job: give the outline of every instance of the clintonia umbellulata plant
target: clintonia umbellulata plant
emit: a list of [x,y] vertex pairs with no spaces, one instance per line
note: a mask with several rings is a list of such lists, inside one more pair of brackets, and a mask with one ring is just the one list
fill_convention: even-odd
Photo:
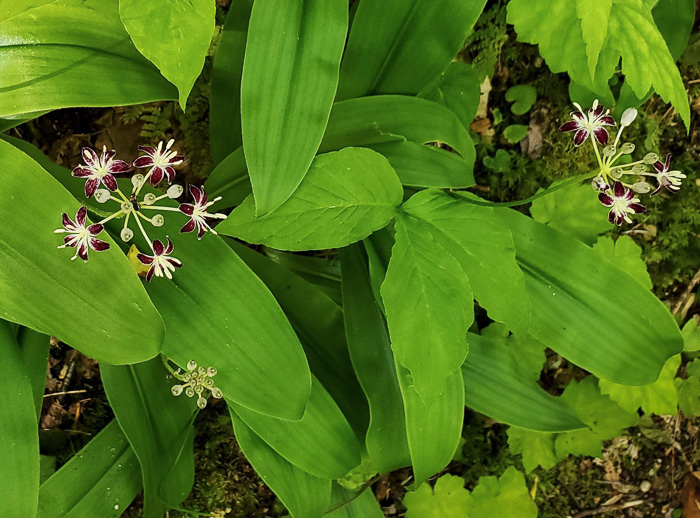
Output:
[[[227,403],[237,440],[253,466],[295,517],[311,518],[353,510],[367,517],[382,514],[375,499],[356,496],[375,475],[411,465],[417,486],[444,468],[456,453],[466,406],[513,426],[513,451],[528,451],[524,433],[557,436],[557,452],[579,452],[582,437],[599,442],[632,423],[631,414],[615,410],[623,387],[653,384],[666,363],[682,349],[682,336],[667,309],[639,282],[585,244],[509,208],[531,200],[494,204],[471,193],[475,150],[468,128],[478,108],[480,77],[468,64],[452,62],[487,2],[448,0],[359,0],[349,13],[346,0],[233,0],[213,62],[210,122],[214,170],[203,187],[189,186],[192,202],[175,203],[185,190],[170,183],[183,158],[162,142],[129,165],[110,151],[83,150],[84,163],[71,172],[50,162],[31,145],[1,137],[0,317],[23,328],[2,322],[0,345],[14,372],[0,401],[0,437],[19,444],[0,465],[0,481],[14,498],[0,502],[1,515],[61,516],[73,507],[93,516],[119,515],[143,487],[145,516],[159,516],[182,502],[191,489],[193,419],[210,394]],[[149,0],[113,0],[13,3],[0,17],[0,55],[0,122],[3,128],[62,107],[127,105],[156,100],[185,100],[204,60],[213,29],[212,1],[191,2],[184,11]],[[652,87],[687,120],[688,107],[659,16],[664,6],[638,0],[613,0],[599,31],[591,31],[592,8],[574,9],[560,1],[547,16],[533,16],[550,3],[511,0],[508,17],[520,38],[536,44],[553,72],[567,71],[582,92],[611,97],[607,84],[621,60],[625,83],[612,116],[596,102],[589,111],[578,108],[561,129],[574,132],[575,145],[592,142],[599,169],[568,182],[591,180],[615,224],[644,213],[632,194],[652,189],[638,177],[655,176],[659,186],[675,192],[683,176],[654,157],[626,164],[631,146],[618,140],[637,112],[627,110],[617,122],[618,107],[640,102]],[[39,487],[36,423],[35,397],[43,390],[43,365],[22,352],[47,347],[49,334],[100,361],[105,390],[117,420]],[[556,398],[537,384],[547,348],[594,374]],[[628,40],[614,29],[633,15],[651,65],[638,67]],[[563,55],[552,44],[552,28],[567,22],[570,53]],[[290,252],[337,249],[340,265]],[[72,247],[85,264],[68,261],[57,247]],[[213,202],[234,210],[226,217],[208,212]],[[149,269],[146,284],[138,278],[134,256]],[[62,246],[54,233],[59,213],[64,213]],[[165,240],[150,238],[145,224],[159,228]],[[609,287],[624,295],[624,305],[609,297]],[[230,238],[263,246],[262,254]],[[601,427],[600,412],[618,419]],[[124,179],[133,166],[146,172]],[[612,144],[607,129],[621,127]]]

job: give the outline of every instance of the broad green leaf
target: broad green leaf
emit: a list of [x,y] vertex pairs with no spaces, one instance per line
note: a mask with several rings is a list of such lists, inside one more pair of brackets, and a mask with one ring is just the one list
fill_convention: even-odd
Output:
[[292,325],[303,346],[311,369],[336,402],[359,437],[364,436],[369,419],[367,401],[363,394],[352,366],[345,337],[342,309],[319,289],[290,271],[251,249],[230,239],[228,243],[237,254],[267,286],[275,297]]
[[508,428],[508,442],[510,451],[514,454],[522,454],[522,460],[524,468],[529,473],[539,466],[546,470],[550,469],[566,456],[563,454],[558,455],[555,451],[555,440],[559,434],[553,433],[544,433],[528,430],[513,426]]
[[570,455],[580,455],[592,457],[602,457],[602,451],[603,443],[606,437],[589,429],[556,435],[554,444],[554,448],[558,458],[562,459]]
[[190,92],[203,67],[207,52],[215,26],[216,4],[208,0],[175,0],[163,3],[159,0],[119,0],[119,15],[136,48],[157,67],[163,75],[178,88],[180,106],[184,109]]
[[337,484],[333,484],[330,509],[326,513],[331,518],[384,518],[384,514],[380,506],[371,489],[363,489],[360,495],[342,487]]
[[31,386],[18,344],[7,322],[0,321],[0,354],[3,359],[3,373],[0,384],[0,440],[4,446],[2,462],[0,462],[0,485],[4,495],[0,500],[0,516],[36,516],[38,501],[39,473],[39,445],[35,404]]
[[248,29],[253,0],[233,0],[229,8],[213,61],[211,76],[211,84],[209,122],[210,143],[213,160],[216,165],[220,164],[226,157],[242,146],[241,121],[241,81]]
[[161,359],[156,357],[150,361],[134,365],[122,366],[101,365],[100,372],[108,400],[122,429],[139,460],[144,488],[144,518],[159,518],[172,507],[180,504],[190,492],[194,481],[194,461],[192,447],[194,432],[192,424],[194,419],[195,401],[183,395],[177,399],[171,392],[171,386],[178,381],[171,381]]
[[4,116],[76,106],[111,106],[143,103],[158,100],[177,99],[177,91],[133,46],[119,17],[118,4],[113,0],[59,0],[24,12],[0,23],[0,116]]
[[690,376],[684,380],[677,378],[674,383],[676,387],[678,396],[678,404],[684,415],[688,417],[692,417],[700,414],[700,379],[696,376]]
[[242,147],[239,147],[216,166],[205,183],[206,191],[211,199],[218,196],[222,196],[223,200],[221,202],[223,207],[227,207],[239,205],[252,193],[252,190]]
[[7,20],[11,18],[25,13],[31,10],[56,1],[57,0],[4,0],[2,7],[0,10],[0,22]]
[[[644,385],[655,381],[667,359],[682,351],[682,338],[675,322],[665,306],[640,284],[625,273],[601,258],[599,254],[582,243],[564,235],[512,210],[501,210],[501,216],[510,228],[515,242],[516,258],[524,273],[532,304],[532,316],[530,334],[574,363],[602,378],[618,383],[633,385]],[[615,293],[625,293],[624,301],[620,302],[609,291],[614,286]]]
[[387,160],[374,151],[361,148],[349,148],[319,156],[315,160],[298,189],[277,210],[255,218],[255,202],[250,196],[216,229],[221,233],[242,239],[250,243],[261,243],[274,248],[289,250],[309,250],[341,247],[360,240],[386,225],[394,216],[397,207],[402,201],[403,192],[400,182]]
[[438,397],[427,403],[415,389],[410,372],[396,362],[397,373],[404,403],[407,437],[415,481],[419,485],[443,469],[453,459],[461,437],[464,417],[464,389],[461,372],[455,371],[442,383],[442,391]]
[[588,182],[582,185],[576,184],[558,190],[534,200],[529,211],[536,222],[542,223],[591,245],[596,242],[599,235],[610,230],[611,226],[607,218],[607,209],[599,201]]
[[299,468],[317,477],[331,479],[343,477],[352,469],[360,464],[360,448],[353,431],[337,405],[320,382],[313,376],[311,394],[305,414],[299,422],[285,421],[260,414],[242,407],[229,400],[228,405],[251,429],[282,457]]
[[20,353],[26,374],[29,380],[32,390],[37,420],[39,419],[42,408],[46,382],[50,339],[47,335],[39,333],[23,326],[18,332],[17,341],[20,347]]
[[[468,333],[469,353],[462,369],[464,380],[466,405],[499,421],[524,428],[544,432],[559,432],[579,429],[585,426],[569,406],[562,400],[549,394],[536,383],[537,378],[529,375],[522,365],[528,361],[523,357],[531,353],[516,340],[494,339]],[[543,353],[539,359],[540,367],[544,359]]]
[[476,518],[494,516],[507,516],[511,518],[536,518],[538,514],[537,506],[529,494],[524,475],[511,465],[499,478],[491,476],[480,478],[478,484],[471,493],[468,505],[468,517]]
[[[348,100],[334,104],[319,152],[335,151],[350,146],[369,147],[385,155],[395,168],[403,184],[413,186],[455,188],[468,187],[474,184],[472,172],[475,154],[473,142],[457,116],[447,108],[439,103],[415,97],[395,95],[381,95]],[[458,155],[436,147],[423,145],[429,143],[441,143],[449,145]]]
[[[508,22],[514,24],[519,40],[538,45],[540,52],[553,72],[568,72],[572,80],[596,92],[606,91],[608,79],[612,76],[622,57],[622,72],[625,76],[625,82],[638,98],[643,98],[652,86],[666,102],[670,102],[679,113],[686,126],[689,127],[690,109],[682,78],[664,39],[656,25],[649,5],[645,5],[642,0],[612,0],[608,16],[601,19],[610,0],[595,3],[582,1],[556,0],[513,0],[508,5]],[[594,73],[590,72],[592,64],[596,64]]]
[[468,128],[477,112],[480,100],[480,86],[481,82],[477,70],[470,64],[459,62],[452,62],[440,77],[436,83],[429,86],[418,94],[422,97],[444,105],[457,115],[464,128]]
[[507,102],[512,103],[511,108],[511,112],[516,115],[522,115],[526,113],[531,109],[535,102],[537,97],[537,91],[532,85],[517,85],[512,87],[511,87],[506,91],[505,98]]
[[255,200],[255,214],[264,216],[284,203],[300,184],[317,151],[327,123],[337,86],[340,63],[346,37],[348,21],[348,6],[345,0],[259,0],[254,3],[250,18],[241,85],[241,112],[243,143]]
[[[220,237],[208,234],[200,242],[191,234],[179,234],[178,230],[184,222],[176,213],[166,219],[159,235],[168,235],[174,244],[173,256],[181,260],[184,266],[175,273],[173,281],[158,278],[146,285],[149,295],[162,315],[166,325],[163,353],[183,369],[191,359],[200,365],[217,368],[216,384],[226,397],[247,408],[284,419],[301,419],[310,391],[310,373],[301,345],[279,305],[266,287]],[[149,250],[139,234],[133,240],[141,250]],[[119,233],[120,224],[114,228]]]
[[642,248],[629,236],[621,235],[615,241],[610,237],[599,237],[593,248],[609,261],[625,272],[636,280],[646,288],[650,290],[654,287],[647,271],[646,264],[641,258]]
[[385,316],[385,310],[381,294],[381,285],[384,281],[386,275],[386,271],[391,257],[391,252],[395,242],[394,236],[395,234],[393,223],[374,233],[366,239],[363,242],[368,258],[371,287],[376,301]]
[[100,237],[111,244],[112,250],[99,253],[91,251],[89,263],[70,260],[74,249],[60,250],[55,247],[63,243],[62,236],[52,232],[61,226],[61,213],[66,212],[73,219],[80,205],[57,181],[29,157],[6,142],[0,140],[0,160],[4,165],[0,194],[5,201],[0,207],[0,217],[4,223],[0,236],[0,317],[26,326],[48,335],[53,335],[87,355],[108,363],[121,364],[141,361],[154,357],[160,349],[164,330],[162,321],[127,260],[105,232]]
[[695,318],[691,318],[683,327],[681,332],[684,340],[684,352],[695,352],[700,350],[700,331],[698,328],[698,322]]
[[692,0],[659,0],[652,10],[652,14],[659,31],[662,35],[674,60],[680,58],[688,42],[695,20],[695,2]]
[[407,492],[402,502],[407,507],[406,518],[464,518],[468,516],[467,511],[470,500],[470,492],[464,488],[465,482],[463,478],[454,475],[446,474],[438,478],[433,489],[429,484],[424,484],[414,491]]
[[514,124],[506,127],[503,133],[504,138],[510,143],[514,144],[519,142],[527,136],[528,130],[528,126],[519,124]]
[[651,384],[642,386],[630,386],[617,384],[606,380],[599,381],[602,394],[606,394],[622,408],[630,412],[636,412],[640,407],[646,414],[669,415],[675,415],[677,411],[677,395],[674,380],[681,361],[680,354],[670,358],[666,363],[657,381]]
[[494,209],[465,202],[463,198],[435,190],[426,190],[418,193],[401,206],[401,211],[429,225],[429,231],[436,241],[456,259],[468,277],[475,298],[488,312],[491,319],[506,323],[514,333],[525,336],[530,322],[530,303],[522,272],[515,259],[515,252],[511,232]]
[[380,472],[384,473],[411,464],[406,434],[405,415],[386,323],[372,291],[366,257],[360,244],[356,244],[340,250],[343,281],[343,308],[345,319],[345,330],[348,346],[354,369],[369,403],[370,421],[365,440],[365,444],[373,466]]
[[117,422],[113,420],[104,429],[70,460],[41,485],[39,492],[39,509],[38,518],[81,518],[97,516],[107,518],[118,517],[126,510],[141,489],[141,475],[138,460]]
[[40,455],[40,484],[42,484],[56,472],[56,457],[45,455]]
[[387,0],[379,2],[366,1],[361,2],[354,16],[341,71],[338,96],[341,100],[373,94],[392,93],[417,94],[444,72],[460,49],[484,7],[486,0],[436,2],[429,0]]
[[410,372],[414,393],[429,406],[444,392],[446,380],[453,377],[466,358],[468,348],[465,335],[473,319],[472,293],[469,282],[458,261],[433,234],[427,223],[410,215],[399,213],[396,225],[396,240],[381,291],[391,338],[392,348],[397,361]]
[[230,409],[236,440],[248,460],[263,480],[276,494],[294,518],[322,518],[330,502],[332,480],[319,478],[304,471],[287,461],[274,450],[237,416],[234,411]]

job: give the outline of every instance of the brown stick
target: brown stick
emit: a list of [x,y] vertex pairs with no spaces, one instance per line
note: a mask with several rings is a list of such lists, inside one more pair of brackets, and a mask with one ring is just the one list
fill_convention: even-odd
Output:
[[612,511],[623,510],[632,507],[638,506],[646,502],[642,500],[637,500],[618,505],[606,506],[596,509],[583,511],[573,515],[573,518],[582,518],[588,516],[592,516]]
[[676,314],[683,306],[685,302],[690,296],[692,292],[700,283],[700,270],[698,270],[693,277],[688,285],[686,289],[672,309],[672,314]]

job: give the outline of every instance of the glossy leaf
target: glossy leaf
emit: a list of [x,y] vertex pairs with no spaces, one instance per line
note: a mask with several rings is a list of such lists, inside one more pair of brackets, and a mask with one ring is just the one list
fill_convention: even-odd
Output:
[[468,349],[465,334],[473,319],[473,308],[471,286],[458,261],[432,234],[428,225],[421,220],[399,213],[396,225],[396,239],[381,292],[384,303],[393,352],[398,362],[409,371],[418,399],[422,399],[428,407],[443,393],[446,381],[459,369],[466,357]]
[[[530,334],[574,363],[602,378],[618,383],[632,385],[644,385],[655,381],[667,359],[682,350],[683,341],[677,326],[666,307],[646,289],[625,273],[602,259],[597,253],[585,245],[512,210],[502,210],[501,215],[510,228],[514,239],[517,259],[524,273],[532,304],[532,315]],[[626,293],[622,303],[610,294],[614,286],[614,293]]]
[[5,163],[0,191],[5,202],[0,207],[0,218],[3,222],[0,239],[0,317],[26,326],[48,335],[53,335],[87,355],[108,363],[122,364],[143,361],[156,355],[160,349],[164,330],[162,321],[128,262],[105,232],[100,237],[112,244],[112,250],[99,253],[91,252],[89,262],[70,261],[73,251],[56,249],[64,240],[52,231],[61,227],[61,213],[66,212],[73,218],[80,205],[62,186],[29,157],[6,142],[0,140],[0,162]]
[[343,477],[352,469],[360,464],[360,450],[353,431],[337,405],[320,382],[313,376],[311,394],[305,414],[299,422],[285,421],[260,414],[228,401],[230,407],[248,426],[279,454],[294,465],[317,477],[334,479]]
[[137,365],[120,366],[101,365],[100,372],[108,400],[122,429],[139,460],[144,487],[144,517],[159,518],[172,507],[180,504],[188,496],[194,481],[194,461],[192,447],[194,432],[192,424],[194,419],[195,400],[182,395],[176,398],[171,392],[171,386],[178,381],[170,379],[160,357]]
[[49,352],[50,339],[47,335],[39,333],[23,326],[18,332],[17,341],[20,347],[20,353],[26,374],[31,386],[32,390],[37,420],[39,419],[42,408],[47,375],[47,368]]
[[229,8],[213,62],[211,77],[210,109],[209,114],[210,145],[214,164],[218,165],[231,153],[242,146],[241,121],[241,81],[248,29],[253,0],[233,0]]
[[180,106],[184,109],[190,92],[203,67],[215,25],[216,4],[208,0],[179,0],[164,3],[158,0],[119,0],[119,11],[120,17],[136,48],[147,58],[156,65],[163,75],[178,88]]
[[242,147],[240,147],[230,154],[214,169],[205,183],[206,191],[210,198],[221,196],[223,197],[222,203],[224,207],[228,207],[241,204],[252,192],[252,190]]
[[113,420],[77,454],[40,486],[38,518],[81,518],[91,516],[98,516],[108,518],[120,516],[130,504],[141,489],[141,476],[138,460],[117,422]]
[[311,370],[327,390],[341,409],[358,436],[363,436],[367,428],[368,416],[367,402],[362,392],[349,357],[343,325],[343,310],[319,289],[290,271],[251,249],[231,240],[228,243],[270,290],[282,308],[303,345]]
[[465,480],[461,477],[449,474],[444,474],[437,479],[433,488],[428,484],[422,485],[415,490],[407,492],[402,503],[407,507],[406,518],[461,518],[468,517],[467,508],[470,498],[469,492],[464,488]]
[[[206,367],[212,366],[217,369],[216,384],[226,397],[245,407],[284,419],[301,419],[310,391],[310,373],[301,345],[280,307],[266,287],[219,236],[207,235],[199,242],[193,234],[179,234],[178,230],[185,221],[173,213],[161,228],[161,235],[168,235],[174,244],[174,255],[184,264],[171,281],[158,279],[147,285],[148,293],[163,317],[167,328],[162,352],[183,369],[191,359]],[[133,239],[140,249],[147,250],[147,246],[139,235]]]
[[350,148],[319,156],[315,160],[301,184],[291,197],[274,211],[263,216],[255,217],[254,201],[251,196],[217,227],[216,231],[242,239],[250,243],[260,243],[283,250],[309,250],[341,247],[360,240],[387,224],[394,216],[396,208],[402,201],[403,192],[400,182],[388,162],[378,153],[363,148]]
[[330,518],[382,518],[385,516],[378,502],[373,493],[370,489],[364,490],[358,497],[356,493],[344,488],[336,483],[332,489],[331,505],[327,513]]
[[413,385],[410,372],[397,363],[396,366],[405,407],[407,436],[415,480],[418,485],[440,471],[452,460],[461,437],[464,414],[464,389],[461,371],[455,371],[444,381],[441,394],[434,400],[426,404]]
[[3,359],[3,374],[0,380],[0,440],[4,446],[2,460],[0,464],[0,485],[3,489],[3,497],[0,501],[0,516],[34,516],[37,510],[39,479],[39,446],[35,405],[31,386],[17,342],[6,322],[0,321],[0,354]]
[[231,415],[237,442],[248,460],[263,480],[276,494],[294,518],[322,518],[330,502],[332,480],[319,478],[304,471],[287,461],[266,443],[231,410]]
[[480,102],[480,86],[481,82],[477,70],[470,64],[459,62],[452,62],[434,84],[429,86],[418,94],[422,97],[444,105],[457,115],[464,128],[468,128],[474,118]]
[[341,57],[343,52],[348,24],[348,4],[343,0],[259,0],[254,3],[250,18],[241,85],[241,111],[243,142],[254,194],[256,215],[264,215],[279,207],[301,183],[318,149],[330,112],[336,90]]
[[[584,424],[566,403],[548,393],[539,386],[534,377],[529,377],[523,366],[523,356],[531,353],[529,349],[520,346],[519,342],[512,340],[490,338],[468,333],[469,353],[462,369],[465,391],[465,405],[498,421],[532,430],[551,432],[559,432],[585,428]],[[539,362],[544,360],[543,354]]]
[[177,99],[177,91],[133,46],[119,17],[118,4],[112,0],[88,0],[81,2],[70,0],[59,0],[24,12],[6,21],[0,21],[0,116],[5,116],[77,106],[108,106],[136,104],[159,100]]
[[599,253],[606,259],[632,277],[649,290],[653,289],[653,284],[647,271],[646,262],[641,258],[642,251],[641,247],[628,235],[621,235],[615,240],[607,236],[600,237],[592,248]]
[[486,0],[436,2],[429,0],[386,0],[379,2],[361,2],[354,17],[341,72],[338,96],[340,100],[372,94],[392,93],[417,94],[439,76],[456,56],[484,7]]
[[426,190],[416,194],[401,207],[402,211],[428,225],[429,231],[440,245],[451,253],[468,277],[475,298],[486,310],[493,320],[506,323],[514,333],[523,336],[527,333],[530,319],[530,301],[525,285],[523,274],[516,263],[512,233],[492,208],[466,203],[461,196],[453,196],[437,190]]
[[[334,105],[319,152],[333,151],[350,146],[369,147],[387,156],[405,185],[429,187],[462,188],[475,184],[472,173],[475,154],[473,142],[457,116],[447,108],[438,103],[416,97],[393,95],[383,95],[347,100]],[[441,143],[449,145],[458,155],[436,147],[423,145],[428,143]],[[414,165],[411,161],[420,161],[421,165]]]
[[345,319],[345,330],[348,346],[354,369],[369,403],[370,421],[365,440],[365,445],[373,466],[382,474],[410,464],[410,456],[407,442],[403,404],[386,323],[372,291],[366,257],[360,243],[340,250],[343,280],[343,308]]

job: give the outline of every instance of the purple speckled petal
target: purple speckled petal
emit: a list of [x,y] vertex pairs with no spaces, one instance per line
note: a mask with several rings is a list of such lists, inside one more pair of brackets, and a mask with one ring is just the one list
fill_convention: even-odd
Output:
[[116,179],[110,174],[105,174],[102,178],[102,182],[105,187],[111,191],[116,191],[118,187],[118,185]]
[[104,241],[95,238],[91,238],[89,241],[90,247],[94,250],[99,252],[108,250],[110,248],[110,244]]
[[78,210],[76,214],[76,223],[78,227],[84,228],[86,220],[87,212],[87,211],[86,207],[82,206]]
[[154,162],[152,157],[150,156],[140,156],[142,157],[138,157],[133,163],[133,166],[137,168],[142,168],[149,167],[153,166]]
[[87,263],[88,259],[88,246],[86,242],[85,241],[81,241],[78,247],[77,253],[80,258]]
[[85,185],[85,193],[88,198],[92,197],[99,186],[101,179],[93,177],[93,178],[88,179]]
[[613,190],[614,196],[618,198],[625,196],[625,193],[626,189],[622,183],[618,181],[614,183]]
[[609,139],[609,135],[608,131],[604,128],[599,128],[595,130],[594,129],[593,133],[596,139],[600,144],[604,146],[608,143]]
[[110,165],[109,172],[117,174],[122,173],[128,172],[132,167],[126,162],[122,160],[114,160]]
[[574,143],[577,147],[583,144],[587,139],[589,135],[589,131],[587,130],[581,129],[577,131],[576,132],[574,136]]
[[75,231],[79,230],[75,223],[73,221],[68,215],[67,213],[63,213],[62,216],[62,224],[64,228],[65,229],[71,231]]
[[189,233],[195,230],[196,225],[195,221],[191,219],[180,229],[180,233]]
[[639,203],[633,203],[628,206],[635,214],[641,214],[646,212],[646,208],[642,205]]
[[93,149],[84,146],[81,150],[82,158],[86,165],[91,166],[95,166],[99,165],[99,159],[97,155]]
[[174,248],[174,246],[169,237],[166,237],[167,239],[168,244],[164,252],[164,255],[169,255],[173,252]]
[[183,214],[190,216],[193,214],[194,210],[194,205],[187,203],[182,203],[184,204],[180,204],[179,209]]
[[91,225],[87,227],[87,229],[91,236],[96,236],[100,234],[103,230],[103,228],[104,228],[102,224],[97,223]]
[[164,174],[163,169],[159,167],[154,167],[153,170],[152,174],[150,178],[150,183],[155,186],[156,185],[162,181]]
[[154,257],[141,253],[136,254],[137,259],[143,264],[146,265],[150,265],[154,262]]
[[611,207],[614,203],[614,199],[609,194],[605,193],[599,193],[599,196],[598,196],[600,203],[607,207]]
[[82,166],[76,166],[72,171],[72,175],[73,177],[82,178],[88,178],[92,176],[94,172],[90,169],[86,167]]
[[153,243],[153,250],[155,255],[158,256],[162,255],[165,249],[164,245],[161,241],[156,239]]

